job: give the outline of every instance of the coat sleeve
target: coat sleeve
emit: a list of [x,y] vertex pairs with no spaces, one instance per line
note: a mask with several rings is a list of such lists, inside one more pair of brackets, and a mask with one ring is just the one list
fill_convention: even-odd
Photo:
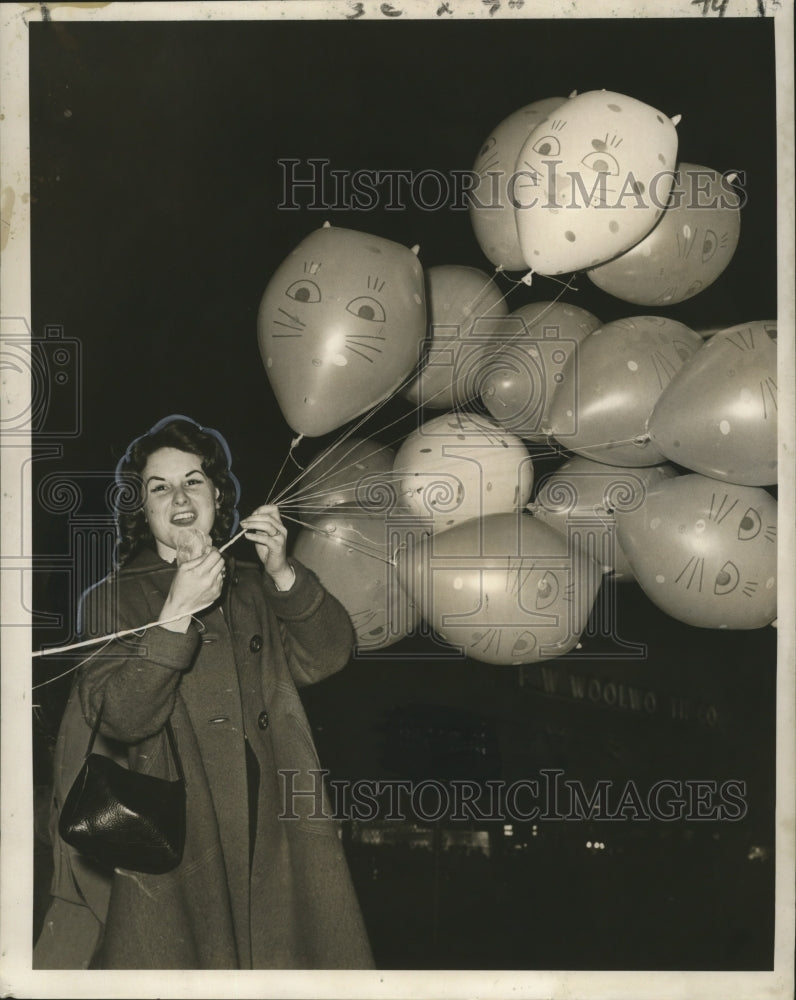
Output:
[[[125,743],[136,743],[159,732],[172,712],[181,675],[192,663],[199,645],[199,632],[192,622],[185,634],[155,626],[99,646],[84,661],[78,673],[78,690],[83,716],[92,726],[102,705],[101,734]],[[87,592],[82,599],[80,613],[81,626],[87,636],[93,637],[132,628],[157,617],[142,596],[139,582],[113,578]]]
[[290,591],[279,592],[266,573],[262,575],[267,602],[278,618],[282,641],[291,675],[297,686],[314,683],[341,670],[348,662],[354,646],[354,631],[348,614],[342,604],[327,591],[313,573],[297,560],[290,557],[289,561],[295,572],[296,578]]

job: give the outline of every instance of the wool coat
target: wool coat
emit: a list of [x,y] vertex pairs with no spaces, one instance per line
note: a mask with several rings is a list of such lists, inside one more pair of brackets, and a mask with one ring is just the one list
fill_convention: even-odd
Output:
[[[307,568],[291,559],[297,577],[290,591],[279,592],[260,566],[230,562],[223,594],[217,605],[196,617],[185,634],[154,626],[100,648],[81,668],[62,720],[54,760],[54,806],[51,825],[55,860],[53,902],[34,952],[34,968],[284,969],[371,968],[371,952],[335,821],[323,789],[322,772],[296,686],[320,680],[345,666],[354,642],[348,614]],[[102,871],[63,842],[57,834],[58,810],[81,765],[99,705],[103,705],[100,736],[93,750],[109,753],[138,771],[174,778],[176,774],[163,727],[170,718],[185,776],[187,831],[183,860],[173,872],[160,875]],[[82,605],[84,632],[101,635],[154,622],[159,614],[177,568],[148,549],[87,594]],[[250,817],[246,740],[256,759],[257,817]]]

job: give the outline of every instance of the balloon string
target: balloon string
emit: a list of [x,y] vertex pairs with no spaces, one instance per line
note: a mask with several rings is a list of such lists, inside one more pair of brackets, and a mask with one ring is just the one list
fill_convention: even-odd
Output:
[[[319,500],[334,496],[337,492],[358,486],[362,478],[340,483],[335,483],[326,489],[295,494],[289,498],[285,498],[279,505],[280,510],[291,507],[296,508],[304,506],[310,501]],[[392,474],[389,470],[385,470],[381,475],[379,482],[390,482]]]
[[[340,465],[344,458],[351,454],[355,449],[355,444],[316,480],[286,497],[280,501],[280,507],[284,505],[286,501],[290,503],[333,494],[336,490],[344,487],[357,485],[360,479],[354,480],[341,484],[334,483],[330,489],[314,492],[334,475],[335,471]],[[400,435],[370,453],[371,456],[390,449],[404,438]],[[319,461],[326,455],[330,455],[336,445],[333,445],[326,449],[318,456]],[[356,466],[356,461],[342,467],[341,473]],[[380,430],[387,430],[394,424],[405,418],[399,418]],[[309,489],[309,493],[302,491]]]
[[317,526],[286,514],[286,519],[294,522],[324,537],[339,541],[341,545],[352,549],[393,566],[396,565],[395,561],[376,554],[373,550],[365,546],[361,543],[355,542],[348,538],[344,538],[341,536],[334,536],[329,532]]
[[[277,503],[309,472],[319,463],[325,454],[342,444],[371,418],[380,409],[389,402],[402,387],[413,379],[421,366],[419,361],[410,373],[406,376],[395,390],[389,394],[374,407],[361,416],[354,424],[340,434],[338,438],[326,449],[315,457],[304,470],[285,487],[274,502]],[[405,418],[401,417],[389,423],[381,430],[385,430]],[[356,446],[355,444],[341,459],[350,455]]]
[[[335,463],[320,476],[310,484],[305,485],[305,489],[315,490],[331,477],[344,459],[354,452],[356,448],[355,443],[345,455],[339,457]],[[356,485],[359,479],[342,484],[335,484],[328,492],[333,493],[335,489]],[[390,448],[396,441],[392,441],[369,453],[370,457]],[[326,455],[331,455],[336,445],[332,445],[321,453],[318,457],[319,462]],[[302,490],[300,489],[291,495],[291,499],[296,499],[302,495]],[[345,471],[355,466],[356,460],[343,467],[341,471]],[[282,499],[280,506],[285,503]]]
[[59,647],[55,647],[44,650],[33,651],[31,655],[34,658],[62,653],[104,642],[106,645],[115,640],[134,634],[142,632],[154,627],[169,624],[177,621],[186,617],[192,617],[204,609],[208,605],[203,605],[190,612],[184,612],[165,619],[151,621],[143,625],[122,630],[116,632],[95,637]]
[[289,449],[275,478],[267,496],[266,503],[270,502],[271,495],[279,480],[283,474],[289,460],[293,458],[294,463],[296,461],[293,457],[293,452],[303,438],[303,434],[300,434],[292,440]]
[[[90,655],[71,667],[57,675],[37,684],[32,686],[31,690],[37,690],[64,677],[78,669],[88,662],[95,656],[102,652],[109,645],[112,639],[109,639],[100,649],[93,651]],[[44,650],[46,651],[35,652],[31,655],[35,656],[39,655],[48,655],[49,653],[58,652],[58,650]],[[61,648],[61,651],[68,650],[75,647],[66,646]]]

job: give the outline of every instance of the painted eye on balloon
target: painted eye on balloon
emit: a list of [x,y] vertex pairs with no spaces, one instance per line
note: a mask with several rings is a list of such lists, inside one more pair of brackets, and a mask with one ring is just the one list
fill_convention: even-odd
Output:
[[321,301],[321,293],[319,287],[312,281],[306,279],[302,279],[291,284],[286,290],[285,294],[289,297],[299,302],[314,303]]
[[613,155],[605,151],[594,151],[587,154],[582,160],[582,164],[595,172],[611,176],[615,176],[619,174],[619,164]]
[[496,138],[493,136],[488,139],[482,147],[479,154],[480,158],[484,156],[495,146],[496,142]]
[[716,577],[714,589],[715,594],[721,596],[731,593],[738,586],[739,580],[739,573],[738,569],[733,562],[727,561],[719,571]]
[[384,309],[380,302],[371,297],[365,296],[361,296],[351,301],[346,307],[349,312],[358,317],[373,322],[384,322],[386,317]]
[[738,533],[738,539],[744,541],[753,539],[760,533],[762,526],[761,518],[759,514],[755,509],[750,507],[745,513],[739,524]]
[[536,606],[537,610],[543,610],[551,606],[556,600],[558,596],[560,588],[559,582],[555,573],[549,571],[544,574],[537,586]]
[[553,136],[546,136],[541,138],[534,144],[533,149],[535,152],[543,156],[557,156],[560,152],[560,143],[557,137]]
[[715,233],[709,229],[706,231],[702,249],[702,262],[705,263],[709,261],[714,255],[718,246],[718,240]]

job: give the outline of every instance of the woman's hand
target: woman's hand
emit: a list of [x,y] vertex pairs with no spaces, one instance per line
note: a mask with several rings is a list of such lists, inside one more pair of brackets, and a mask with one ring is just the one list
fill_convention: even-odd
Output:
[[241,521],[241,525],[245,530],[246,537],[254,542],[258,557],[266,570],[279,590],[289,590],[295,576],[286,556],[287,529],[283,526],[277,505],[263,505],[255,510],[251,515]]
[[[159,618],[161,624],[170,630],[183,632],[187,631],[191,615],[215,602],[221,594],[225,573],[224,559],[216,548],[211,548],[207,554],[181,563],[178,567]],[[174,621],[166,622],[178,615],[183,616]]]

